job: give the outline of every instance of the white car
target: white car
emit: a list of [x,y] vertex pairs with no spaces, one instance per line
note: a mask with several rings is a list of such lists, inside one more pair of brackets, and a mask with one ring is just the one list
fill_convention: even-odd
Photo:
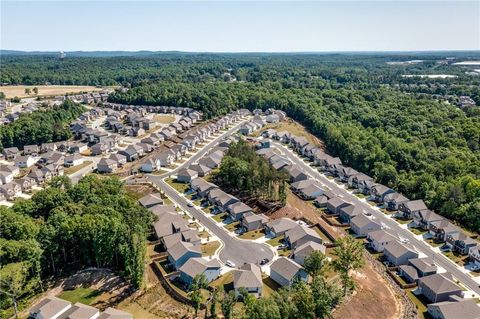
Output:
[[409,240],[405,238],[401,238],[400,241],[400,242],[405,244],[409,242]]
[[225,264],[230,267],[233,268],[235,267],[235,263],[230,260],[227,260]]

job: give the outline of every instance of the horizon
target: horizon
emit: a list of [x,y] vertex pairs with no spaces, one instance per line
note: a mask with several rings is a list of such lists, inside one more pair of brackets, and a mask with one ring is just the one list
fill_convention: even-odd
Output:
[[351,2],[337,1],[223,1],[185,1],[173,2],[163,1],[117,2],[101,1],[97,2],[75,1],[60,2],[54,1],[37,1],[29,2],[8,0],[1,3],[1,36],[0,49],[10,51],[47,52],[109,52],[114,51],[137,52],[141,51],[160,52],[211,53],[335,53],[476,51],[480,50],[480,3],[476,1],[355,1]]

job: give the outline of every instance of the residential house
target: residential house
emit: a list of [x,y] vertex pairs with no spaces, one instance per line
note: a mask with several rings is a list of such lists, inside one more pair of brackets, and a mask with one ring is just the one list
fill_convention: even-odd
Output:
[[65,312],[72,307],[71,303],[65,300],[55,297],[47,297],[30,309],[29,314],[29,318],[40,319],[46,319],[59,318],[61,314]]
[[187,230],[175,233],[162,237],[160,241],[161,241],[164,247],[167,251],[170,249],[180,241],[187,242],[191,243],[195,245],[200,245],[201,243],[201,238],[199,237],[199,233],[197,229],[187,229]]
[[129,145],[126,149],[122,150],[121,150],[117,153],[126,156],[127,161],[130,162],[137,160],[140,158],[141,154],[143,155],[144,151],[143,148],[140,147],[135,145]]
[[452,250],[453,251],[463,255],[468,255],[470,249],[477,246],[478,242],[461,231],[462,232],[457,232],[448,234],[446,238],[446,243]]
[[15,166],[19,167],[20,168],[28,168],[34,165],[35,164],[35,160],[32,156],[28,155],[25,155],[21,156],[17,156],[15,159]]
[[309,176],[295,166],[293,165],[283,168],[286,169],[290,177],[290,182],[293,183],[304,180],[306,180],[310,177]]
[[148,158],[147,160],[142,163],[140,167],[140,171],[146,173],[151,173],[156,170],[160,168],[159,160],[154,158]]
[[319,234],[312,228],[307,227],[302,225],[297,225],[297,226],[285,232],[285,243],[290,247],[294,249],[295,248],[302,245],[307,242],[315,242],[321,244],[323,243],[323,241]]
[[412,266],[410,265],[400,265],[398,268],[398,272],[400,276],[404,278],[404,280],[408,283],[415,283],[418,281],[419,277],[417,270]]
[[469,258],[472,264],[478,267],[480,267],[480,246],[477,245],[477,246],[470,248],[469,253]]
[[347,206],[351,206],[351,204],[346,202],[342,199],[339,197],[333,197],[328,200],[326,205],[327,209],[328,212],[332,214],[339,214],[341,209]]
[[10,182],[0,186],[0,193],[2,193],[7,200],[13,200],[13,198],[21,194],[22,190],[21,186],[15,182]]
[[419,254],[415,251],[409,248],[397,241],[395,241],[390,243],[384,247],[384,257],[392,264],[396,266],[406,265],[410,259],[418,258]]
[[393,242],[397,241],[394,237],[385,231],[380,229],[381,230],[376,230],[368,233],[367,236],[367,240],[369,244],[370,247],[376,252],[383,252],[386,246]]
[[171,150],[166,150],[161,153],[156,157],[159,161],[161,167],[167,167],[172,165],[175,158],[173,152],[169,151]]
[[98,162],[97,167],[97,172],[100,173],[112,173],[118,166],[117,162],[108,158],[103,158]]
[[428,257],[424,257],[426,258],[417,258],[411,259],[409,260],[409,264],[417,270],[418,277],[423,277],[435,274],[437,271],[437,267],[432,259]]
[[54,318],[63,319],[71,319],[75,318],[82,319],[90,319],[99,318],[100,314],[100,312],[97,308],[79,303],[80,302],[77,302],[67,310],[64,312],[58,317],[52,317],[52,319]]
[[285,235],[285,233],[291,229],[292,229],[299,225],[292,220],[288,218],[280,218],[269,222],[265,225],[265,232],[268,236],[272,237],[276,237]]
[[155,193],[153,194],[149,194],[139,199],[138,201],[140,205],[148,209],[157,205],[163,205],[163,199],[162,199],[160,194],[159,193]]
[[388,187],[381,184],[376,184],[370,188],[370,193],[372,200],[379,203],[383,203],[386,195],[395,192],[394,190]]
[[27,193],[31,192],[32,188],[32,187],[37,186],[37,184],[35,180],[29,177],[21,177],[23,178],[16,179],[14,182],[21,186],[21,190],[22,192]]
[[6,160],[13,160],[18,156],[21,154],[21,153],[17,147],[11,147],[7,148],[4,148],[2,152],[2,153]]
[[101,142],[95,144],[90,147],[90,151],[92,156],[95,156],[104,154],[110,150],[110,148],[108,144]]
[[435,274],[423,277],[418,280],[418,291],[431,303],[435,303],[439,302],[448,301],[450,297],[455,295],[461,297],[462,297],[463,293],[462,288],[455,284],[452,279],[450,273],[446,273],[442,274]]
[[190,185],[192,190],[198,193],[197,194],[197,195],[203,198],[208,196],[209,192],[214,189],[218,189],[218,187],[217,186],[213,184],[208,182],[201,178],[196,178],[191,181]]
[[265,225],[269,222],[269,218],[263,214],[256,214],[250,211],[251,212],[248,212],[244,213],[241,219],[241,225],[245,232],[253,231],[256,230],[263,229]]
[[203,275],[207,283],[209,283],[214,280],[220,276],[221,265],[218,259],[207,260],[207,259],[197,257],[188,259],[179,269],[180,273],[180,281],[190,288],[195,277],[199,275]]
[[37,185],[41,185],[46,182],[50,180],[52,178],[52,174],[50,172],[46,171],[45,172],[39,169],[35,170],[34,170],[28,174],[28,177],[32,178],[36,183]]
[[244,290],[256,297],[262,297],[263,283],[262,276],[260,267],[252,263],[246,263],[239,268],[233,271],[233,287],[237,298],[241,296],[241,292]]
[[236,201],[229,205],[228,205],[226,210],[230,217],[233,221],[238,221],[242,219],[244,214],[253,212],[252,208],[240,201]]
[[211,168],[208,167],[200,164],[194,164],[190,165],[189,169],[195,171],[198,175],[199,177],[203,177],[207,175],[211,172]]
[[429,231],[433,236],[433,238],[437,241],[443,242],[446,241],[446,240],[449,235],[461,232],[461,229],[453,224],[448,220],[446,219],[442,219],[442,220],[431,222]]
[[280,257],[271,264],[270,271],[270,278],[283,287],[286,286],[291,286],[292,283],[297,280],[307,281],[308,275],[301,265],[290,259],[285,257]]
[[166,236],[171,235],[175,233],[179,233],[184,231],[189,230],[186,220],[178,213],[169,211],[169,206],[163,207],[159,205],[153,206],[149,210],[160,218],[156,221],[153,225],[155,235],[158,240]]
[[64,166],[67,167],[75,166],[83,164],[84,160],[84,157],[77,153],[70,155],[65,157],[64,162]]
[[397,192],[393,192],[388,194],[384,197],[384,202],[386,206],[386,209],[390,211],[397,211],[400,205],[405,203],[409,201],[409,199]]
[[195,245],[191,243],[180,241],[168,250],[168,260],[174,269],[180,269],[189,259],[194,258],[201,258],[202,254],[200,245]]
[[176,180],[179,182],[186,183],[190,183],[192,180],[197,178],[198,177],[198,173],[196,171],[189,169],[182,169],[178,171],[177,174]]
[[348,167],[343,167],[337,172],[338,178],[339,176],[340,181],[344,182],[348,182],[350,178],[351,177],[358,174],[358,173],[355,169]]
[[315,181],[311,179],[307,179],[309,180],[302,180],[297,182],[291,183],[291,189],[296,192],[298,192],[307,187],[315,183]]
[[427,210],[428,209],[423,200],[413,200],[405,202],[399,205],[398,209],[397,216],[407,219],[409,219],[413,218],[414,214],[423,210]]
[[480,308],[474,299],[452,298],[451,296],[448,301],[439,302],[427,305],[428,312],[430,316],[434,319],[476,319],[480,318]]
[[[338,212],[339,212],[339,216],[340,220],[344,223],[350,224],[352,219],[356,216],[358,215],[362,215],[364,211],[363,210],[363,209],[358,206],[352,204],[348,204],[341,207]],[[328,206],[328,201],[327,204]]]
[[115,161],[117,163],[117,167],[121,167],[127,163],[127,159],[124,155],[116,153],[114,153],[109,156],[109,159]]
[[413,216],[413,224],[417,227],[421,228],[425,230],[429,230],[432,223],[435,222],[440,221],[444,219],[443,217],[437,214],[432,211],[427,209],[428,210],[423,210],[414,212],[412,218]]
[[159,146],[160,144],[160,143],[159,139],[155,138],[152,136],[145,138],[141,140],[141,143],[143,143],[151,145],[155,147]]
[[349,187],[357,189],[361,190],[359,188],[359,187],[362,182],[369,181],[373,181],[373,178],[363,173],[357,172],[359,173],[350,176],[348,180],[348,183]]
[[351,229],[356,235],[361,236],[365,236],[369,233],[373,231],[380,230],[381,228],[380,224],[377,223],[363,214],[359,214],[352,218],[350,222],[351,228]]
[[326,247],[322,244],[317,242],[311,241],[303,243],[303,244],[296,247],[293,253],[293,257],[294,261],[301,265],[304,265],[304,262],[307,257],[314,251],[319,251],[323,253],[325,256],[326,252]]
[[40,149],[38,145],[25,145],[23,149],[23,155],[39,156],[37,155],[40,153]]
[[319,207],[320,208],[326,208],[327,204],[327,203],[329,199],[328,197],[324,195],[319,195],[321,196],[316,197],[313,202],[315,206]]
[[298,192],[298,194],[302,199],[307,200],[312,200],[319,196],[323,195],[323,188],[317,184],[315,183],[314,183],[302,189]]
[[141,156],[145,155],[146,153],[150,153],[156,148],[153,145],[145,143],[139,143],[135,145],[139,150],[140,148],[144,151],[139,151],[139,154],[143,154]]

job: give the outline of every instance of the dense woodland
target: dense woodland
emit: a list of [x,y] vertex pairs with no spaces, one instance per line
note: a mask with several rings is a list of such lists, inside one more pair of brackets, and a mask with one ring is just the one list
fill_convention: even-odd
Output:
[[31,113],[21,113],[18,119],[14,122],[10,124],[0,126],[0,149],[16,146],[21,148],[26,145],[39,144],[50,142],[63,141],[73,137],[69,127],[70,123],[85,111],[84,107],[67,100],[62,105],[53,107],[46,107]]
[[[135,286],[140,286],[143,280],[146,245],[146,237],[154,216],[126,194],[120,181],[113,178],[101,179],[94,176],[86,176],[77,185],[72,186],[67,176],[53,179],[49,187],[37,193],[29,200],[18,201],[12,208],[0,206],[0,265],[1,290],[10,295],[0,294],[0,309],[6,309],[12,306],[12,296],[21,301],[27,296],[43,290],[43,282],[52,276],[61,276],[86,267],[104,267],[117,270]],[[8,317],[3,315],[0,310],[0,318]]]
[[276,170],[262,157],[256,154],[253,146],[245,141],[239,139],[239,142],[231,144],[221,163],[219,171],[214,177],[217,183],[227,189],[260,199],[268,201],[278,201],[285,203],[286,199],[287,181],[287,176],[285,172]]
[[[341,158],[344,163],[373,176],[379,181],[397,189],[412,199],[423,198],[430,208],[476,231],[480,230],[480,113],[478,108],[463,111],[454,106],[432,98],[430,94],[470,95],[480,105],[480,77],[464,74],[469,68],[437,62],[455,54],[458,59],[480,59],[476,53],[398,54],[273,54],[170,54],[123,57],[85,57],[60,60],[53,57],[2,57],[0,81],[8,83],[37,84],[49,83],[58,84],[124,85],[132,88],[127,92],[113,94],[111,101],[125,103],[188,106],[202,110],[208,118],[240,107],[265,109],[271,107],[285,110],[289,116],[303,124],[314,134],[324,141],[328,152]],[[406,78],[400,76],[408,74],[453,74],[459,77],[448,79]],[[423,59],[421,64],[389,65],[385,62],[414,60]]]

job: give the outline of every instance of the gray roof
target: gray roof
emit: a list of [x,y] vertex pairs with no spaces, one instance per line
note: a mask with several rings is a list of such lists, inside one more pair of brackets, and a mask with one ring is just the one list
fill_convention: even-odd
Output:
[[182,242],[179,242],[173,246],[168,250],[169,255],[175,260],[177,260],[189,252],[193,252],[201,255],[201,248],[199,245],[195,245],[191,243],[180,241]]
[[423,200],[414,200],[404,203],[404,205],[405,207],[411,211],[417,211],[424,210],[428,209]]
[[409,265],[402,265],[398,267],[401,270],[406,274],[413,280],[417,280],[419,278],[417,270],[413,267]]
[[341,208],[340,211],[351,217],[357,216],[358,215],[363,214],[363,209],[362,209],[358,206],[351,204]]
[[290,243],[294,243],[303,238],[306,236],[311,236],[320,239],[321,242],[322,240],[320,236],[314,229],[306,227],[307,226],[298,225],[297,226],[291,229],[286,232],[285,236],[289,238],[290,242]]
[[77,302],[70,308],[65,312],[60,315],[57,319],[89,319],[96,315],[97,314],[99,314],[99,310],[96,308],[86,305]]
[[354,225],[360,228],[364,227],[371,223],[379,225],[377,223],[363,214],[358,214],[360,215],[357,215],[351,219],[351,225]]
[[437,271],[437,267],[432,259],[428,257],[424,258],[418,258],[410,259],[409,262],[411,265],[420,271],[424,273],[429,272],[435,272]]
[[388,251],[392,256],[397,258],[400,257],[408,252],[414,252],[413,250],[408,248],[399,242],[397,241],[395,241],[385,247],[385,251]]
[[379,242],[391,242],[397,240],[393,236],[385,231],[380,229],[380,230],[373,231],[368,234],[368,237],[374,241]]
[[176,213],[176,209],[174,205],[157,205],[153,207],[150,207],[149,210],[154,214],[158,216],[160,216],[164,214],[165,213]]
[[231,204],[227,207],[229,211],[233,214],[239,214],[248,212],[252,211],[252,208],[249,206],[240,201],[239,201],[232,204]]
[[220,269],[221,265],[218,259],[207,260],[198,256],[197,258],[190,258],[181,266],[179,270],[184,273],[193,278],[198,275],[203,273],[209,269]]
[[190,165],[189,169],[198,172],[196,173],[201,173],[206,174],[211,171],[211,168],[207,167],[207,166],[200,164],[194,164]]
[[452,281],[449,273],[444,274],[435,274],[423,277],[419,279],[419,282],[428,287],[437,294],[444,293],[452,292],[457,291],[462,289]]
[[306,257],[310,255],[313,251],[320,251],[325,254],[326,250],[326,247],[322,244],[316,243],[318,242],[309,241],[297,247],[294,251],[294,255],[297,256],[301,256]]
[[126,312],[116,309],[110,307],[106,309],[97,319],[132,319],[133,317],[132,315]]
[[59,298],[53,297],[49,297],[44,299],[39,303],[30,309],[30,313],[40,314],[44,318],[50,318],[56,315],[61,311],[67,307],[68,307],[72,304],[65,300]]
[[289,281],[295,278],[295,277],[302,268],[299,264],[292,260],[288,258],[284,257],[281,257],[271,264],[271,270],[276,272],[278,274]]
[[152,206],[160,204],[160,205],[163,204],[163,201],[159,193],[154,193],[156,194],[149,194],[139,199],[138,201],[143,207]]
[[474,299],[459,299],[461,300],[448,301],[430,304],[428,307],[429,311],[433,308],[438,310],[442,314],[442,318],[447,319],[460,319],[458,318],[467,319],[476,319],[480,318],[480,308],[477,304]]
[[251,263],[249,264],[245,264],[237,270],[234,270],[233,275],[234,278],[233,283],[235,289],[242,288],[247,288],[262,287],[263,285],[262,277],[260,268],[256,265]]
[[182,169],[178,171],[177,176],[185,176],[190,178],[198,176],[198,173],[196,171],[189,169]]
[[269,221],[269,219],[266,215],[262,214],[256,214],[252,212],[247,212],[243,217],[245,223],[252,223],[258,221],[262,221],[260,222],[265,223]]
[[[165,236],[170,235],[174,233],[174,228],[179,230],[181,232],[189,229],[186,221],[179,214],[175,213],[165,213],[159,217],[158,221],[154,223],[154,229],[156,234],[159,239]],[[157,204],[154,208],[159,206]]]
[[279,218],[268,223],[267,226],[272,229],[276,233],[287,231],[299,225],[292,220],[288,218]]

